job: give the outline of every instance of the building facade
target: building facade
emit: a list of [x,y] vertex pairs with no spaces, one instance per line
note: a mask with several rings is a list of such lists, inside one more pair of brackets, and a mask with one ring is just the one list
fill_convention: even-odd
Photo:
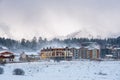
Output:
[[88,59],[99,59],[100,57],[100,50],[98,49],[92,48],[94,49],[88,49],[87,56]]
[[88,48],[86,48],[82,47],[81,49],[80,47],[80,54],[79,52],[80,58],[85,59],[87,59]]
[[120,59],[120,48],[114,48],[113,50],[112,48],[113,58],[116,59]]
[[70,50],[73,54],[73,59],[79,59],[80,57],[80,49],[75,48],[71,48]]
[[74,48],[71,48],[71,52],[73,53],[73,59],[100,59],[100,49],[92,48],[90,48],[82,47],[78,49]]
[[42,49],[40,54],[40,58],[43,59],[47,60],[46,59],[60,60],[72,60],[73,54],[70,50],[69,48],[45,48],[47,49]]
[[106,55],[112,55],[112,49],[106,48],[102,48],[100,51],[100,57],[102,58],[106,58]]

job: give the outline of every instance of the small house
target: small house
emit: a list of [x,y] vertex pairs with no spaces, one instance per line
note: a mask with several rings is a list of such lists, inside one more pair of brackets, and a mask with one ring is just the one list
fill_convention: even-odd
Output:
[[2,51],[4,52],[0,52],[0,62],[12,62],[14,60],[15,56],[12,52],[6,51]]

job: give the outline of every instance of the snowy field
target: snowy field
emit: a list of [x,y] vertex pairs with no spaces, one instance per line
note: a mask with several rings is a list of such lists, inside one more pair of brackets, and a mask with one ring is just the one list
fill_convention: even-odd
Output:
[[[3,67],[4,71],[4,73],[0,75],[0,80],[120,80],[120,61],[100,61],[102,62],[96,61],[69,61],[55,62],[51,61],[49,62],[45,61],[43,62],[39,62],[23,63],[19,63],[7,64],[4,66],[0,66],[1,67]],[[20,76],[13,75],[13,70],[17,68],[20,68],[24,70],[26,75]]]

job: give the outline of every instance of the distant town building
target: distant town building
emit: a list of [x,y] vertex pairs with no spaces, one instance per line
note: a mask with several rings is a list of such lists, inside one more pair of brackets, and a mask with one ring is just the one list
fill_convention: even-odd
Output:
[[95,48],[91,48],[93,49],[88,49],[87,56],[88,59],[99,59],[100,57],[100,50]]
[[40,60],[40,59],[39,55],[34,53],[35,54],[31,53],[33,54],[22,52],[20,55],[20,56],[19,60],[23,62],[27,62],[36,61]]
[[100,53],[101,58],[106,58],[106,55],[112,55],[112,49],[108,48],[101,48]]
[[26,55],[25,52],[22,52],[20,55],[20,56],[19,60],[22,61],[29,61],[27,53]]
[[79,59],[80,57],[80,49],[76,48],[70,48],[70,50],[73,54],[73,59]]
[[85,59],[87,59],[88,48],[82,47],[81,46],[80,51],[79,55],[80,53],[80,58]]
[[94,42],[84,42],[86,43],[82,43],[82,47],[80,49],[80,57],[83,59],[99,59],[100,57],[100,45],[98,43]]
[[99,44],[98,44],[95,42],[85,42],[87,43],[82,43],[80,47],[75,48],[75,47],[70,48],[66,47],[67,48],[45,48],[47,49],[44,48],[42,49],[40,54],[40,58],[44,60],[49,59],[60,60],[64,60],[79,59],[100,59],[100,48]]
[[73,54],[68,47],[64,48],[50,48],[42,49],[40,55],[41,59],[47,59],[60,60],[72,60]]
[[114,48],[112,50],[114,60],[115,59],[120,59],[120,48]]

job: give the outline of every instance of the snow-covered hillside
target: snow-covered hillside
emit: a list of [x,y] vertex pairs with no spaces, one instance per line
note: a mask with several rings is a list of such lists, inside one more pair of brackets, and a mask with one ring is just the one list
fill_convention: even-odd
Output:
[[[0,75],[0,80],[120,80],[120,70],[119,65],[120,67],[120,61],[100,61],[102,62],[96,61],[68,61],[58,62],[60,63],[51,61],[49,62],[45,62],[45,61],[43,62],[39,62],[23,63],[18,63],[8,64],[4,66],[0,66],[4,68],[4,73]],[[15,68],[20,68],[24,70],[25,71],[25,75],[23,76],[17,76],[12,74],[14,69],[17,69]]]

